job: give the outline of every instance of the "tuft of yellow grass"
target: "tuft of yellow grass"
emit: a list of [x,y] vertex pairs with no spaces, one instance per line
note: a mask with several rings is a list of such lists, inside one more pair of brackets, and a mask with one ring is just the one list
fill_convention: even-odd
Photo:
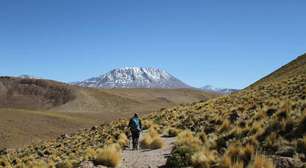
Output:
[[213,163],[217,160],[216,156],[210,151],[204,148],[203,149],[199,151],[194,153],[191,157],[191,162],[193,167],[202,168],[210,168]]
[[92,148],[87,148],[84,153],[84,156],[85,160],[90,160],[94,159],[94,158],[96,155],[96,151]]
[[95,164],[100,165],[102,165],[110,167],[117,167],[120,165],[122,158],[121,149],[119,144],[112,144],[96,151],[97,152],[96,156],[94,160]]
[[230,164],[231,165],[235,164],[237,162],[242,162],[244,166],[245,165],[248,165],[252,159],[255,153],[255,149],[253,145],[248,144],[244,146],[243,146],[239,143],[232,143],[228,148],[223,160],[223,163],[226,165]]
[[183,145],[191,147],[195,149],[195,148],[199,148],[202,144],[202,142],[199,138],[194,136],[191,131],[182,131],[184,132],[179,133],[177,137],[176,138],[176,145]]
[[[56,167],[57,168],[73,168],[73,165],[71,161],[70,160],[66,160],[64,161],[63,161],[57,164]],[[39,168],[41,167],[36,167]]]
[[230,167],[231,168],[244,168],[244,163],[240,161],[237,161],[233,163]]
[[34,161],[33,161],[26,165],[26,167],[37,168],[48,168],[49,166],[45,161],[41,160],[36,160]]
[[123,147],[128,145],[129,141],[126,135],[127,134],[121,133],[118,138],[118,144]]
[[169,129],[168,127],[167,134],[169,137],[176,137],[180,132],[180,130],[172,127],[170,127]]
[[164,141],[160,136],[156,130],[152,128],[150,128],[148,133],[146,134],[141,142],[141,146],[144,148],[151,149],[156,149],[163,148],[165,143],[164,142]]
[[254,168],[275,168],[274,163],[273,165],[273,161],[272,161],[265,156],[263,155],[256,155],[254,161],[254,162],[252,166]]
[[227,119],[225,120],[224,120],[220,128],[219,132],[223,132],[229,130],[231,124],[229,120]]

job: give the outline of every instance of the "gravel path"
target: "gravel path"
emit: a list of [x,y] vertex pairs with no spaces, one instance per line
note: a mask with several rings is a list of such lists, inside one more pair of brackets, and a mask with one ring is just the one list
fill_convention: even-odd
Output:
[[136,151],[130,150],[132,149],[127,149],[123,151],[123,160],[120,168],[155,168],[160,167],[166,164],[167,156],[169,156],[174,145],[175,139],[176,138],[167,138],[163,137],[165,144],[164,148],[155,150],[141,149]]

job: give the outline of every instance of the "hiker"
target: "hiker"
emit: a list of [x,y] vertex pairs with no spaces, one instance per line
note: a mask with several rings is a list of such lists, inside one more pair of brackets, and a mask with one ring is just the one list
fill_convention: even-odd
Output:
[[129,126],[132,136],[132,139],[133,149],[136,150],[138,149],[138,144],[140,133],[142,130],[142,126],[140,118],[139,118],[137,113],[135,113],[133,117],[130,119]]

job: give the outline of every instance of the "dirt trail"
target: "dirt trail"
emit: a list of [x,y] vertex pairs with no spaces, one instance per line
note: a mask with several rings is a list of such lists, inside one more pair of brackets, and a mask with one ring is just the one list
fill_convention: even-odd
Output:
[[152,150],[146,149],[142,149],[135,151],[131,150],[130,148],[123,151],[123,160],[121,165],[120,168],[155,168],[163,166],[166,164],[167,156],[169,156],[174,145],[175,139],[176,138],[169,138],[163,137],[165,144],[164,148],[160,149]]

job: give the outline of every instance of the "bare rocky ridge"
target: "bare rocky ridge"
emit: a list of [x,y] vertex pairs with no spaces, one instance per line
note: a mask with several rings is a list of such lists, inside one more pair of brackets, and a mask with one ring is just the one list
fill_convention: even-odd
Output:
[[0,78],[0,107],[19,108],[31,108],[29,109],[37,108],[44,109],[64,104],[74,99],[75,97],[73,90],[67,84],[46,80],[27,78],[2,77],[1,77]]

